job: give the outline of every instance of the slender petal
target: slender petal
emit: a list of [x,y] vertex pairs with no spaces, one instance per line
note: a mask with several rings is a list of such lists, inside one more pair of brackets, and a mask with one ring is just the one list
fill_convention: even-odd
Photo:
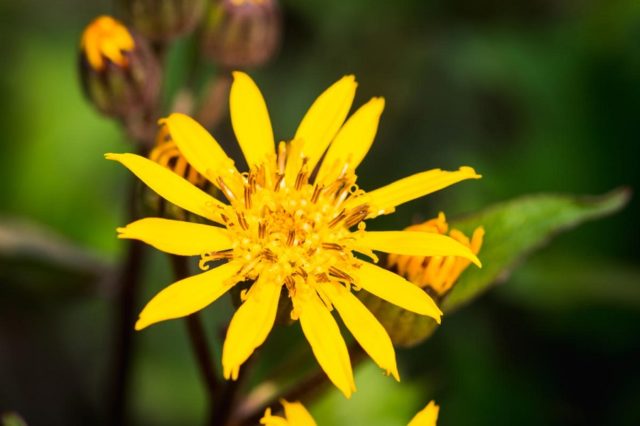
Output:
[[275,145],[272,127],[265,101],[259,89],[251,78],[243,72],[235,71],[233,75],[234,81],[231,87],[230,96],[230,111],[232,124],[236,137],[249,166],[257,165],[270,156],[275,154]]
[[321,94],[312,105],[302,120],[295,134],[295,139],[301,139],[304,143],[304,154],[309,160],[309,166],[312,170],[346,119],[354,98],[357,85],[354,75],[349,75],[340,79]]
[[294,296],[294,303],[299,312],[299,319],[304,334],[309,343],[318,362],[329,378],[337,388],[341,390],[348,399],[355,390],[355,385],[347,347],[340,333],[339,328],[332,315],[316,294],[306,294],[302,296]]
[[371,312],[347,289],[341,285],[333,283],[328,283],[322,286],[323,291],[327,296],[340,315],[349,330],[358,342],[374,361],[379,366],[399,381],[399,376],[396,363],[395,352],[390,338],[386,331]]
[[418,412],[408,424],[407,426],[436,426],[436,424],[439,412],[439,406],[436,405],[434,401],[431,401],[425,408]]
[[477,179],[481,177],[470,167],[462,167],[457,171],[445,171],[438,169],[423,172],[412,175],[370,192],[366,194],[367,201],[374,207],[373,217],[383,214],[387,214],[393,212],[396,206],[429,194],[466,179]]
[[255,349],[263,343],[271,330],[275,319],[281,290],[281,284],[272,282],[259,278],[252,286],[248,294],[247,298],[234,315],[229,326],[223,348],[222,361],[225,379],[237,379],[240,367],[251,355]]
[[233,164],[233,160],[231,160],[210,133],[196,121],[189,116],[179,113],[173,113],[168,117],[160,121],[167,125],[171,136],[175,142],[181,154],[187,159],[188,163],[211,182],[218,186],[217,179],[222,173],[224,169],[236,174],[238,173]]
[[144,218],[117,229],[119,238],[140,240],[162,251],[172,254],[184,256],[193,256],[216,251],[225,250],[232,247],[232,242],[227,231],[223,228],[203,224],[158,218]]
[[456,256],[465,258],[470,260],[480,267],[481,263],[474,253],[468,247],[448,236],[429,232],[417,231],[373,231],[371,232],[364,232],[358,242],[359,244],[374,250],[390,253],[411,256]]
[[290,424],[296,426],[316,426],[316,423],[310,413],[306,409],[300,402],[295,402],[291,403],[284,400],[280,401],[283,406],[285,411],[285,415]]
[[134,329],[140,330],[148,326],[161,321],[187,316],[204,308],[213,302],[229,290],[237,282],[233,280],[241,265],[235,262],[230,262],[209,271],[183,279],[167,287],[161,291],[148,303],[140,314]]
[[146,158],[133,154],[111,154],[104,155],[107,159],[117,161],[121,163],[139,178],[150,188],[163,198],[183,209],[216,222],[223,223],[219,215],[219,209],[224,206],[221,202],[193,185],[170,170]]
[[357,285],[378,297],[409,311],[434,318],[439,324],[442,313],[436,304],[426,292],[397,274],[367,262],[360,262],[360,267],[356,271],[351,273],[355,276]]
[[379,122],[385,103],[383,98],[372,98],[369,102],[362,106],[351,116],[340,130],[330,146],[319,170],[317,181],[324,182],[337,178],[344,168],[355,170],[365,157],[374,141],[377,131]]

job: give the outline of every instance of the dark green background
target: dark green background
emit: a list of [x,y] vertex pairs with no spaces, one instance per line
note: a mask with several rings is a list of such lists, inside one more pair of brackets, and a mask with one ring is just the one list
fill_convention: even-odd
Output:
[[[343,74],[355,73],[359,82],[356,105],[378,95],[386,97],[386,108],[375,145],[360,169],[360,185],[367,190],[425,168],[472,165],[485,176],[401,207],[396,214],[370,224],[381,229],[399,228],[443,210],[450,216],[471,212],[498,201],[533,192],[599,194],[621,185],[636,187],[640,181],[638,162],[640,87],[640,2],[633,0],[544,0],[330,1],[285,1],[285,40],[280,54],[270,65],[252,74],[266,95],[277,137],[288,139],[313,98]],[[505,283],[460,312],[447,317],[435,337],[415,349],[398,351],[403,382],[397,384],[366,363],[355,378],[359,389],[349,403],[334,389],[309,408],[321,424],[401,425],[432,398],[442,405],[440,425],[640,425],[640,284],[638,220],[640,205],[635,198],[623,212],[566,234],[535,255]],[[82,97],[75,69],[80,32],[93,16],[113,10],[108,1],[0,1],[0,216],[41,223],[106,261],[115,264],[123,245],[115,237],[114,227],[122,224],[127,175],[122,168],[103,159],[103,152],[132,150],[116,124],[99,116]],[[70,284],[52,277],[51,288],[30,294],[0,282],[0,410],[15,409],[32,425],[101,423],[110,346],[110,303],[108,282],[97,291],[61,291]],[[138,333],[132,408],[137,424],[197,424],[203,417],[204,398],[181,322],[173,321]],[[171,280],[165,260],[156,252],[140,305]],[[281,349],[282,342],[309,357],[297,326],[276,331],[264,352]],[[226,299],[205,310],[209,325],[227,319],[232,312]],[[171,56],[174,83],[189,43],[183,40]],[[226,118],[218,137],[231,145]]]

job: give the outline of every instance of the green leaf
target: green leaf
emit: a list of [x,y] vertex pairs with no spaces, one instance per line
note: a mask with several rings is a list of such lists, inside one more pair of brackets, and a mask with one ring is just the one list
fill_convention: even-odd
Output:
[[450,312],[471,301],[496,283],[505,281],[516,266],[529,254],[548,242],[559,233],[573,228],[585,222],[609,215],[621,209],[629,201],[630,191],[626,189],[618,189],[604,195],[595,197],[581,197],[570,195],[539,194],[526,196],[492,206],[481,212],[451,222],[451,226],[470,234],[477,226],[484,226],[486,232],[483,246],[479,255],[484,267],[480,269],[471,267],[465,271],[442,304],[443,311]]
[[0,284],[0,299],[12,303],[19,301],[32,304],[38,301],[46,303],[56,300],[68,299],[98,292],[106,287],[105,278],[111,275],[112,267],[101,258],[85,249],[76,246],[61,236],[46,228],[23,220],[0,218]]

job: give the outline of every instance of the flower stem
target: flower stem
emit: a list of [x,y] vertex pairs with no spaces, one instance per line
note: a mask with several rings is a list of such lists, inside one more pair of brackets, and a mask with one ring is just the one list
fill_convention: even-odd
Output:
[[[145,248],[139,241],[128,240],[125,257],[117,277],[114,320],[115,319],[113,344],[115,349],[113,354],[110,390],[109,414],[112,420],[110,424],[127,425],[127,405],[129,390],[131,363],[131,356],[133,352],[134,341],[133,337],[134,333],[135,312],[138,289],[145,261]],[[135,219],[135,208],[136,182],[130,182],[127,216],[129,220]]]
[[[193,313],[185,318],[185,323],[192,348],[198,364],[199,370],[205,385],[207,393],[207,399],[209,402],[209,420],[207,423],[213,425],[219,424],[215,420],[218,403],[218,395],[221,387],[215,369],[212,352],[207,339],[205,329],[202,323],[202,319],[198,313]],[[185,278],[189,275],[188,267],[186,258],[179,256],[171,255],[172,265],[175,277],[178,280]]]

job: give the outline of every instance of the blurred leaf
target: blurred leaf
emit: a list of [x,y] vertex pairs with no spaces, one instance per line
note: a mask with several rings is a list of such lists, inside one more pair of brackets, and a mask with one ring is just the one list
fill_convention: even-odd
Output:
[[11,295],[2,300],[26,300],[31,301],[51,297],[73,297],[95,292],[101,282],[108,274],[110,267],[103,261],[84,249],[73,245],[51,231],[31,223],[4,218],[0,220],[0,283],[1,281],[0,293],[4,296]]
[[27,424],[22,417],[18,414],[14,412],[8,412],[2,414],[2,426],[27,426]]
[[452,221],[451,226],[468,233],[478,226],[484,226],[486,233],[483,247],[479,254],[484,268],[469,268],[461,277],[451,292],[443,301],[442,308],[445,312],[453,311],[478,296],[495,283],[505,281],[518,263],[534,250],[543,245],[560,232],[571,229],[586,221],[609,215],[621,209],[629,201],[630,193],[627,189],[618,189],[602,196],[594,197],[579,197],[568,195],[559,195],[543,194],[526,196],[496,205],[478,213],[459,220]]

